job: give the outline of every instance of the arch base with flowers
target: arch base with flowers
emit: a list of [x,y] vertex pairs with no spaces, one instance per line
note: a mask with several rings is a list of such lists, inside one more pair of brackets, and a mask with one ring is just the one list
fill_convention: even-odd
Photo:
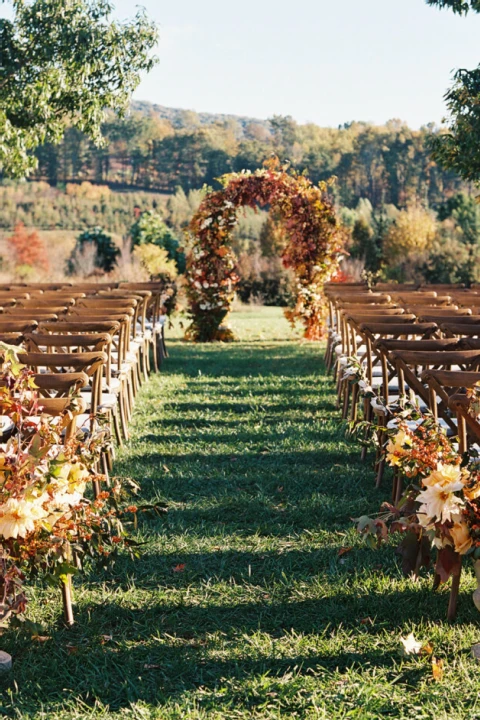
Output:
[[337,271],[343,243],[343,233],[335,212],[334,204],[328,192],[329,183],[320,183],[317,187],[304,176],[288,172],[279,166],[278,160],[273,160],[268,166],[253,173],[247,172],[228,174],[221,178],[222,190],[208,193],[188,227],[192,240],[192,247],[187,263],[187,292],[191,324],[187,331],[187,338],[198,342],[235,339],[232,331],[223,324],[231,308],[235,289],[239,279],[236,270],[236,258],[230,245],[231,235],[237,221],[237,210],[242,207],[269,207],[275,210],[282,219],[288,239],[282,253],[284,267],[292,269],[295,277],[296,306],[286,310],[286,316],[292,322],[298,319],[303,323],[305,338],[315,340],[321,338],[324,330],[325,308],[323,286]]

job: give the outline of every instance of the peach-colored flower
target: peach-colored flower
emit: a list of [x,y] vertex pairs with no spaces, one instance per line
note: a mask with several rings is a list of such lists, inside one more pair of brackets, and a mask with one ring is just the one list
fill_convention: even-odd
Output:
[[463,475],[462,470],[458,465],[448,464],[439,464],[436,470],[433,471],[430,475],[423,479],[423,485],[430,487],[435,485],[439,485],[443,487],[457,482],[463,482]]
[[457,522],[449,531],[454,543],[455,550],[462,555],[469,551],[473,543],[467,523]]

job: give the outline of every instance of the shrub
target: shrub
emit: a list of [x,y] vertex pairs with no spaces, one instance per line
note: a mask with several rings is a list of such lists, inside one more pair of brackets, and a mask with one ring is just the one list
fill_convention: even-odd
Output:
[[157,246],[166,250],[169,259],[175,261],[179,273],[185,272],[186,262],[185,255],[180,248],[179,242],[175,234],[165,223],[159,213],[147,210],[141,214],[131,228],[130,232],[133,247],[149,244]]
[[87,230],[78,236],[75,247],[70,258],[67,263],[67,270],[69,274],[75,274],[76,270],[76,264],[81,255],[90,257],[87,247],[95,248],[94,267],[108,273],[114,269],[120,251],[111,238],[103,229],[96,227],[91,230]]
[[146,269],[152,279],[159,276],[168,278],[174,280],[178,274],[176,262],[170,259],[166,250],[154,244],[149,243],[135,247],[133,254],[134,258]]

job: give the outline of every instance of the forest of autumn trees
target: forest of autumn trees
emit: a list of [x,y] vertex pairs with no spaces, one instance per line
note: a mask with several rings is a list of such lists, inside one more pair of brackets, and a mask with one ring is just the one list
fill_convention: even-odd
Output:
[[104,148],[97,148],[79,129],[69,128],[61,145],[45,145],[37,150],[39,165],[35,176],[52,184],[88,180],[124,189],[138,189],[174,193],[179,186],[186,191],[215,183],[215,179],[227,172],[257,169],[273,153],[301,172],[306,171],[314,183],[337,175],[337,200],[342,206],[355,207],[360,199],[367,198],[374,208],[386,203],[405,208],[413,199],[433,208],[447,197],[467,188],[455,173],[441,169],[431,158],[427,142],[434,128],[430,126],[414,131],[402,122],[394,120],[381,127],[356,121],[337,128],[322,128],[313,124],[298,125],[290,117],[275,117],[267,122],[210,116],[206,121],[193,112],[177,112],[171,117],[161,117],[146,103],[122,121],[113,117],[103,127],[107,142]]

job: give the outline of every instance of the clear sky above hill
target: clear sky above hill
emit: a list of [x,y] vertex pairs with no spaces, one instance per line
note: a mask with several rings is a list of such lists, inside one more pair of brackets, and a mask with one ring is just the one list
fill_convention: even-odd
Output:
[[[160,63],[142,83],[134,97],[173,107],[266,118],[274,114],[292,115],[296,120],[334,126],[354,119],[382,123],[391,118],[399,118],[416,127],[431,121],[439,123],[445,112],[443,96],[451,81],[451,70],[460,67],[474,68],[480,60],[480,16],[472,14],[464,18],[427,6],[423,0],[242,0],[179,0],[172,2],[142,0],[147,12],[160,25],[161,39],[158,49]],[[130,17],[135,9],[131,0],[114,0],[117,17]]]

